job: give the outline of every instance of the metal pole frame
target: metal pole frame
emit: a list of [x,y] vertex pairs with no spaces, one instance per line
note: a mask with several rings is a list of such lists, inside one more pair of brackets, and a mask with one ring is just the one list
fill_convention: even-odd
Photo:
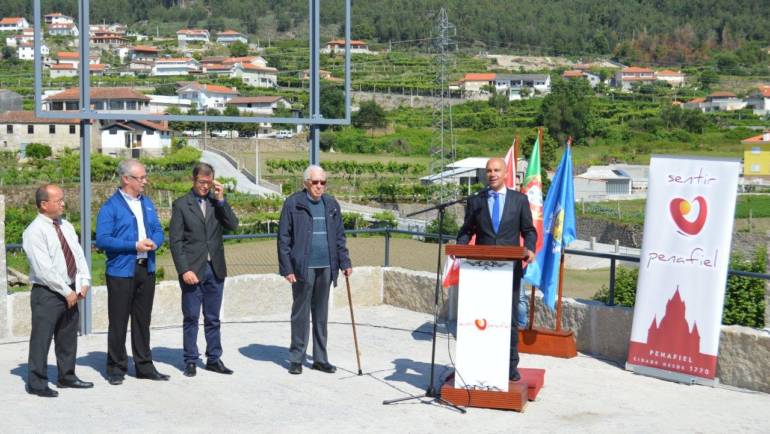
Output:
[[[324,119],[320,112],[320,0],[309,0],[310,14],[309,18],[310,72],[311,82],[310,103],[311,113],[309,118],[206,116],[202,115],[191,116],[182,115],[110,113],[93,110],[90,103],[90,73],[89,66],[90,44],[90,0],[78,0],[79,48],[80,59],[79,70],[80,103],[78,111],[58,112],[46,111],[42,110],[42,23],[41,0],[33,0],[34,58],[34,90],[35,116],[39,118],[56,119],[80,119],[80,204],[81,242],[88,266],[92,270],[91,240],[91,194],[90,145],[91,123],[96,120],[139,120],[205,122],[211,121],[229,123],[268,123],[309,124],[311,142],[309,160],[312,164],[320,164],[320,149],[319,134],[321,125],[349,125],[351,121],[351,66],[350,39],[351,17],[351,0],[344,0],[345,14],[344,96],[345,114],[344,119]],[[84,335],[92,333],[92,291],[89,291],[81,304],[80,332]]]
[[[40,56],[42,27],[41,22],[40,0],[33,0],[34,20],[34,47],[35,57],[34,66],[35,116],[40,118],[55,119],[115,120],[134,120],[236,123],[271,123],[325,125],[349,125],[351,121],[350,90],[351,86],[350,65],[350,40],[351,0],[345,0],[345,75],[344,79],[345,107],[345,117],[341,119],[325,119],[320,116],[320,110],[314,118],[312,111],[309,118],[281,117],[182,115],[114,113],[94,110],[87,106],[77,111],[63,112],[42,111],[42,61]],[[309,0],[311,36],[310,40],[311,56],[311,78],[317,77],[320,72],[319,54],[320,50],[320,0]],[[81,51],[84,40],[88,46],[90,39],[87,28],[83,29],[82,24],[88,24],[88,18],[79,17],[81,27],[80,31]],[[89,11],[90,0],[78,0],[81,13]],[[90,74],[81,74],[81,79],[90,84]],[[310,99],[312,108],[314,96],[311,91]],[[315,65],[312,59],[316,59]]]

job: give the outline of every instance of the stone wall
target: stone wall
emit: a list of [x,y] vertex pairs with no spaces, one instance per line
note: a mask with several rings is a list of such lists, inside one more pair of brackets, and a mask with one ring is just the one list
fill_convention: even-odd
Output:
[[641,226],[627,225],[623,225],[600,219],[589,218],[582,215],[579,219],[576,219],[577,231],[578,237],[583,240],[589,240],[595,236],[597,242],[607,244],[614,244],[615,240],[619,240],[621,246],[640,248],[642,240],[643,229]]
[[[562,328],[574,330],[578,351],[614,361],[622,365],[626,359],[633,315],[633,309],[622,307],[609,307],[599,302],[576,300],[565,298],[562,305]],[[426,313],[433,313],[435,278],[434,273],[413,271],[399,268],[357,267],[349,280],[354,306],[368,306],[384,304]],[[738,326],[722,326],[717,376],[723,384],[766,392],[770,392],[770,333]],[[235,276],[226,280],[222,312],[223,321],[246,321],[273,314],[289,315],[292,300],[290,285],[277,274]],[[8,294],[3,289],[0,300],[0,338],[25,338],[30,334],[29,293]],[[153,310],[153,326],[179,326],[182,320],[178,282],[172,281],[158,282]],[[104,331],[107,327],[107,292],[104,286],[93,288],[93,331]],[[538,296],[535,323],[539,326],[554,327],[554,314],[543,307],[542,298]],[[344,308],[347,304],[347,294],[344,278],[340,278],[338,287],[332,289],[331,308]],[[453,294],[443,289],[440,316],[452,318]],[[8,320],[3,322],[3,316],[7,312]]]

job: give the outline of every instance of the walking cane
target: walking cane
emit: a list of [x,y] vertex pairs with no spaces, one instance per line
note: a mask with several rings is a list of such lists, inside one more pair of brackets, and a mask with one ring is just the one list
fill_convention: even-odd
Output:
[[355,348],[358,368],[358,376],[362,375],[362,372],[360,358],[360,353],[358,345],[357,335],[352,300],[350,285],[348,276],[345,276],[346,285],[349,304],[351,320],[352,325]]

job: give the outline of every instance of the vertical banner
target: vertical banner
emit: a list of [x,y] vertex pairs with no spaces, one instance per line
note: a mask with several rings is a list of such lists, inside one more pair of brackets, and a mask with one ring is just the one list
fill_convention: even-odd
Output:
[[639,275],[627,367],[637,372],[683,382],[712,382],[715,377],[722,314],[732,235],[739,169],[739,161],[733,160],[653,156],[650,164],[649,183]]
[[513,262],[463,259],[461,263],[459,284],[457,330],[455,388],[468,388],[501,391],[508,392],[513,275]]

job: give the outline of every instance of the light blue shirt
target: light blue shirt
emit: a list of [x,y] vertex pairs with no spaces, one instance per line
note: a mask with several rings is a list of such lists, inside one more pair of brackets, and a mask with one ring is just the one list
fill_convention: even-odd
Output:
[[[500,222],[502,221],[503,209],[504,207],[507,188],[503,188],[502,190],[498,192],[499,209],[499,213],[498,217]],[[488,207],[490,215],[490,218],[494,221],[493,215],[492,215],[494,204],[495,199],[491,193],[495,190],[491,190],[488,199],[487,198],[488,203]]]

